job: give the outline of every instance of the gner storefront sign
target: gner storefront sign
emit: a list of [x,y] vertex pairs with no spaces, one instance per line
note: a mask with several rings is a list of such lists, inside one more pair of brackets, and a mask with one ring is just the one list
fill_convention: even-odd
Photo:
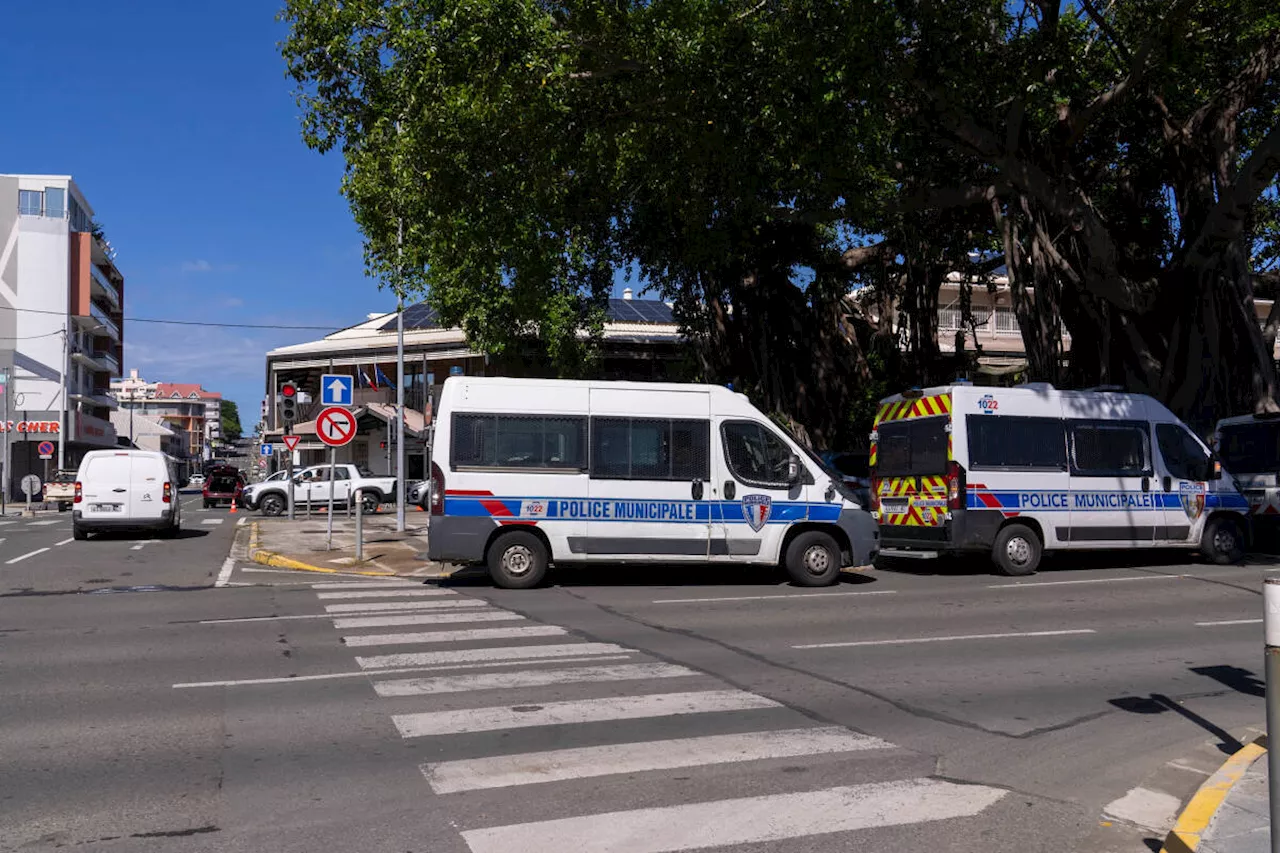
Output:
[[14,432],[28,434],[56,434],[60,432],[60,425],[58,421],[33,421],[0,421],[0,433],[9,432]]

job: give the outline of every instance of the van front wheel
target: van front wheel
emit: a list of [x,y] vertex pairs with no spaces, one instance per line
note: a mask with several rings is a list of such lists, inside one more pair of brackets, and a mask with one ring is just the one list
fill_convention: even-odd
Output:
[[825,586],[835,583],[839,577],[841,565],[841,552],[837,543],[830,535],[816,531],[800,533],[789,544],[785,557],[785,565],[788,573],[795,584],[808,587]]
[[491,545],[488,555],[489,572],[495,585],[508,589],[527,589],[539,585],[545,577],[548,563],[547,549],[535,535],[522,531],[514,531],[502,535]]
[[1036,571],[1042,555],[1042,545],[1037,534],[1024,524],[1011,524],[1000,530],[993,545],[993,560],[999,572],[1007,576],[1023,576],[1032,574]]
[[1220,517],[1212,519],[1207,523],[1202,537],[1201,552],[1213,563],[1223,565],[1240,562],[1245,554],[1244,540],[1238,523],[1231,518]]

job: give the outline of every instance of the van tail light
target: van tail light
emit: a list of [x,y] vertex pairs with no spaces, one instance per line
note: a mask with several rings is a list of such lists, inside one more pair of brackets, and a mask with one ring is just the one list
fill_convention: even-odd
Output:
[[443,471],[433,460],[431,469],[430,485],[431,489],[430,502],[430,515],[443,515],[446,483]]
[[170,503],[172,498],[172,484],[166,481],[163,485],[163,490],[162,501],[165,503]]
[[948,509],[955,510],[963,508],[965,487],[964,478],[964,471],[958,462],[952,461],[948,463],[946,478]]
[[74,503],[82,503],[83,499],[82,492],[82,483],[78,481],[74,483]]
[[878,478],[872,478],[871,482],[870,497],[870,507],[871,511],[880,511],[880,500],[879,491],[881,480]]

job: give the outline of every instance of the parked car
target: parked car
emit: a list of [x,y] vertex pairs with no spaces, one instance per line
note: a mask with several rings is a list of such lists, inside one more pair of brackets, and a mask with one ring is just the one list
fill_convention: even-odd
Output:
[[415,481],[409,485],[407,492],[407,499],[408,503],[418,505],[422,510],[427,511],[430,497],[430,481]]
[[281,470],[272,474],[261,481],[247,485],[242,491],[242,505],[249,510],[257,509],[258,497],[269,484],[281,484],[286,478],[288,470]]
[[75,494],[76,470],[59,470],[49,482],[45,484],[43,498],[45,503],[56,503],[60,512],[69,510],[73,505]]
[[189,479],[187,485],[194,487],[202,487],[205,482],[205,476],[200,473],[195,473]]
[[[311,505],[316,507],[328,504],[331,490],[335,504],[343,505],[359,490],[362,495],[363,511],[368,514],[376,513],[381,504],[395,499],[395,478],[375,476],[367,467],[344,463],[333,466],[333,483],[330,482],[330,466],[326,464],[309,467],[295,474],[292,486],[295,506]],[[278,516],[288,508],[288,483],[282,481],[262,483],[254,493],[254,504],[265,516]]]
[[244,478],[240,471],[232,466],[225,465],[209,469],[207,477],[202,490],[204,508],[210,508],[223,503],[229,504],[240,499],[244,484]]
[[181,501],[176,498],[178,477],[171,459],[160,452],[131,450],[89,451],[80,464],[74,484],[73,537],[78,540],[86,539],[91,532],[120,529],[150,529],[166,536],[177,535],[181,525]]

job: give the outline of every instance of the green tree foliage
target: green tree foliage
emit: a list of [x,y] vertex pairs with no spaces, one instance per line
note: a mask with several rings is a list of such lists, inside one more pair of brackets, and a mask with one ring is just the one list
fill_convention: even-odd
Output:
[[[425,292],[445,322],[461,324],[473,345],[501,355],[534,338],[566,375],[582,369],[598,337],[615,270],[632,269],[675,308],[710,380],[731,381],[821,445],[847,440],[848,412],[867,408],[867,390],[896,380],[939,381],[965,365],[965,334],[941,348],[935,332],[939,287],[949,273],[980,287],[1005,263],[1035,377],[1082,382],[1116,381],[1153,391],[1186,413],[1274,405],[1275,381],[1262,332],[1251,319],[1255,246],[1275,245],[1277,11],[1261,0],[1213,0],[1062,6],[1056,2],[780,0],[549,3],[544,0],[287,0],[284,56],[299,90],[305,141],[317,150],[341,149],[347,165],[343,188],[365,237],[368,267],[402,293]],[[1059,319],[1073,334],[1072,377],[1060,376]]]
[[220,407],[222,440],[230,442],[238,441],[242,436],[242,428],[239,416],[237,404],[233,401],[223,400]]

